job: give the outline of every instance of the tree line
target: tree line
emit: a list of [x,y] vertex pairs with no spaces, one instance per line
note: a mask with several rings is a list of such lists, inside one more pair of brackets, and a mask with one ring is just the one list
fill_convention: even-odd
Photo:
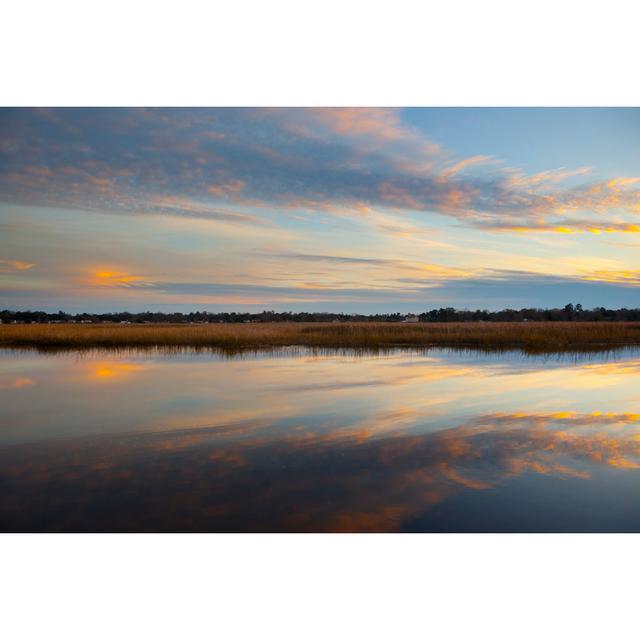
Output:
[[416,315],[396,313],[380,314],[354,314],[319,312],[281,312],[266,310],[258,313],[240,312],[219,312],[197,311],[186,313],[139,312],[83,313],[72,314],[61,311],[54,313],[39,311],[18,311],[4,310],[0,312],[0,320],[4,323],[138,323],[173,323],[177,324],[200,323],[286,322],[349,322],[358,321],[401,322],[410,319],[428,322],[561,321],[640,321],[640,309],[608,309],[602,306],[584,310],[582,305],[570,303],[561,308],[542,309],[538,308],[506,309],[500,311],[456,309],[452,307],[433,309]]

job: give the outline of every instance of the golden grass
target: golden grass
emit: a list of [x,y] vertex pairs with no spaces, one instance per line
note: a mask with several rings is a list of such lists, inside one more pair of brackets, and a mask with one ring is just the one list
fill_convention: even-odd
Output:
[[627,345],[640,345],[640,322],[541,322],[513,323],[430,323],[405,324],[365,322],[355,323],[293,323],[170,325],[89,325],[67,324],[54,325],[0,325],[0,346],[51,349],[166,347],[183,347],[237,349],[288,346],[332,347],[370,349],[400,346],[433,346],[494,349],[498,348],[521,348],[528,351],[553,351],[609,348]]

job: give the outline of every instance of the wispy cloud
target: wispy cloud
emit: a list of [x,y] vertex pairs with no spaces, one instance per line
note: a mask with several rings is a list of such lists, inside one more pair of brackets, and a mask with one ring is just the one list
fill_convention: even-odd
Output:
[[0,259],[0,273],[9,273],[19,271],[23,271],[28,270],[34,267],[36,265],[34,263],[30,263],[19,260],[12,260]]
[[[52,111],[4,110],[1,115],[5,142],[2,149],[2,188],[5,200],[101,210],[195,216],[243,224],[257,224],[265,216],[232,211],[220,205],[305,210],[366,215],[369,211],[438,213],[486,231],[637,231],[640,196],[639,177],[622,176],[606,180],[589,179],[590,167],[549,169],[529,175],[485,154],[457,158],[403,120],[400,109],[289,109],[83,110],[63,109]],[[567,180],[581,180],[582,184],[567,186]]]
[[145,287],[154,285],[148,279],[142,276],[129,274],[125,272],[110,270],[112,269],[97,269],[86,281],[87,284],[103,287]]

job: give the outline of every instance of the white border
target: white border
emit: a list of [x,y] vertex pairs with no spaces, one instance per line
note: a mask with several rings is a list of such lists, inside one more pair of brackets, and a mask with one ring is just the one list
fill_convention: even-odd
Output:
[[0,101],[6,105],[101,105],[110,106],[273,105],[480,106],[488,105],[539,106],[636,106],[640,103],[637,76],[638,3],[631,0],[583,1],[555,0],[452,0],[435,2],[403,0],[219,0],[215,1],[117,0],[90,3],[85,0],[23,0],[4,4],[0,12],[1,25],[0,54],[3,64]]
[[3,637],[18,640],[25,638],[75,639],[256,638],[323,640],[330,638],[461,638],[539,640],[543,638],[628,638],[637,627],[637,577],[640,567],[636,536],[496,535],[262,535],[159,535],[141,536],[73,535],[67,536],[3,536],[0,547],[3,576],[0,589]]
[[[558,0],[413,2],[372,0],[176,2],[154,1],[21,0],[1,6],[1,105],[356,105],[439,106],[492,105],[639,106],[637,3],[621,0],[571,2]],[[25,638],[322,638],[579,638],[626,637],[636,629],[637,536],[466,536],[43,536],[0,536],[2,635],[13,640]]]

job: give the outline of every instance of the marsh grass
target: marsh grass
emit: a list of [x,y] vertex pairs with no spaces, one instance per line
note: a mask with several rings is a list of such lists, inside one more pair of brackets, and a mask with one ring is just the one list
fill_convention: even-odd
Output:
[[640,345],[640,323],[624,322],[426,323],[410,324],[357,322],[351,323],[280,323],[184,325],[90,325],[64,324],[0,325],[0,347],[49,349],[62,349],[184,347],[235,350],[291,346],[338,348],[377,349],[396,347],[444,347],[485,349],[489,350],[518,348],[534,353],[580,350],[605,350],[623,346]]

